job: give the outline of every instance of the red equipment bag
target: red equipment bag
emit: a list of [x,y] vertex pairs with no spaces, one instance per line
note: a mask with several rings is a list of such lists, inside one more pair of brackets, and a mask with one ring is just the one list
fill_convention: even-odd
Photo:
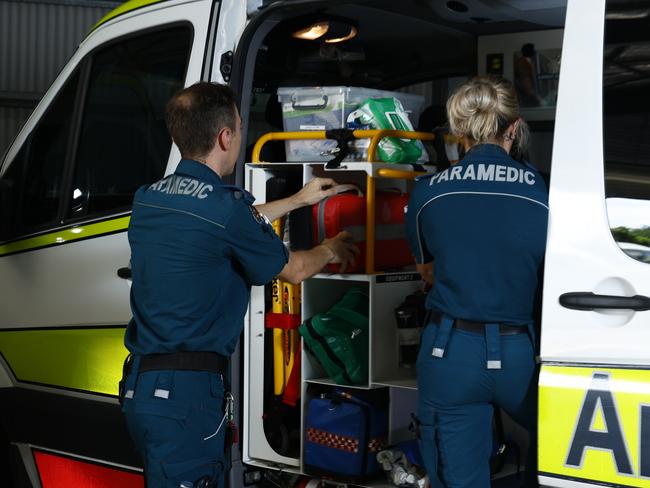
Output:
[[[363,272],[365,266],[366,198],[357,189],[355,193],[341,193],[327,198],[312,207],[313,231],[314,246],[326,238],[333,237],[343,230],[352,233],[354,243],[360,248],[360,254],[356,259],[355,266],[349,267],[346,272]],[[394,191],[376,191],[375,204],[375,270],[384,270],[406,266],[415,263],[405,237],[404,217],[409,195]],[[329,271],[338,272],[339,264],[328,265]]]

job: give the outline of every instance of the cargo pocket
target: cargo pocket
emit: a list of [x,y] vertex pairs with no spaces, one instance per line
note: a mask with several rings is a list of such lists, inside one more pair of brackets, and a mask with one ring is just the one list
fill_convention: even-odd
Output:
[[189,419],[190,408],[189,404],[178,403],[172,400],[162,400],[135,400],[133,407],[133,412],[137,418],[137,422],[147,445],[147,449],[154,457],[163,458],[175,449],[171,440],[184,438],[187,423]]
[[140,415],[144,415],[167,418],[176,420],[182,425],[188,417],[190,408],[188,404],[178,403],[172,400],[160,399],[162,400],[142,400],[135,402],[134,409],[134,413]]

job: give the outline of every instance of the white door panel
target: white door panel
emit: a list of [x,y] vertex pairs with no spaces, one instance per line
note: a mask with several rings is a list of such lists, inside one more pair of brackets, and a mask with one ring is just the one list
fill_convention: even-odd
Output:
[[[117,270],[129,265],[130,251],[124,224],[120,233],[100,235],[84,240],[63,242],[46,248],[29,250],[0,257],[0,328],[17,328],[94,325],[126,325],[131,316],[129,304],[129,281],[118,277]],[[83,42],[59,76],[22,130],[8,154],[6,162],[12,160],[68,78],[88,54],[94,50],[131,34],[141,34],[161,26],[192,24],[191,51],[185,81],[186,86],[200,80],[213,0],[205,0],[200,2],[172,1],[157,7],[140,9],[122,16],[101,26]],[[171,150],[171,157],[166,159],[167,167],[178,162],[177,154]],[[83,223],[77,223],[74,227],[83,227]]]
[[55,326],[62,327],[81,325],[126,325],[131,317],[129,298],[130,282],[117,276],[117,269],[128,266],[130,253],[126,232],[3,257],[0,261],[0,277],[12,285],[3,287],[2,306],[3,312],[0,316],[0,328],[22,328]]
[[627,310],[578,311],[563,307],[559,302],[560,295],[570,292],[591,292],[596,294],[617,296],[650,295],[650,266],[627,257],[618,247],[611,234],[605,201],[603,152],[602,99],[603,32],[605,0],[572,0],[568,5],[555,131],[549,202],[549,231],[546,255],[541,353],[543,361],[558,361],[605,364],[650,364],[650,312]]

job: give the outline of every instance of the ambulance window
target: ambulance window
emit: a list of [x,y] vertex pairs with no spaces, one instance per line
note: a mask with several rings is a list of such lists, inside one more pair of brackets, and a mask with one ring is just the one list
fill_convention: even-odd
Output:
[[621,250],[631,257],[640,261],[650,263],[650,35],[650,1],[607,1],[603,78],[603,122],[605,170],[605,185],[608,215],[611,231]]
[[166,128],[164,117],[166,102],[183,84],[187,67],[192,33],[190,28],[183,26],[147,34],[112,44],[95,53],[92,60],[82,119],[73,183],[70,189],[68,218],[83,218],[88,216],[112,213],[130,209],[134,192],[142,185],[162,177],[169,157],[172,142]]
[[69,143],[72,119],[79,80],[78,71],[65,84],[50,107],[26,140],[17,154],[0,180],[0,241],[5,241],[56,225],[63,186],[64,170]]

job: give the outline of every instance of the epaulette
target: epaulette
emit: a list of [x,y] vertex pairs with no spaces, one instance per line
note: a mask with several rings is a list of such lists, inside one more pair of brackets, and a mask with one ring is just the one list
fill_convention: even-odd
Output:
[[221,188],[227,189],[233,191],[233,196],[236,200],[243,199],[247,204],[251,205],[255,201],[255,197],[249,192],[239,186],[235,185],[223,185]]

